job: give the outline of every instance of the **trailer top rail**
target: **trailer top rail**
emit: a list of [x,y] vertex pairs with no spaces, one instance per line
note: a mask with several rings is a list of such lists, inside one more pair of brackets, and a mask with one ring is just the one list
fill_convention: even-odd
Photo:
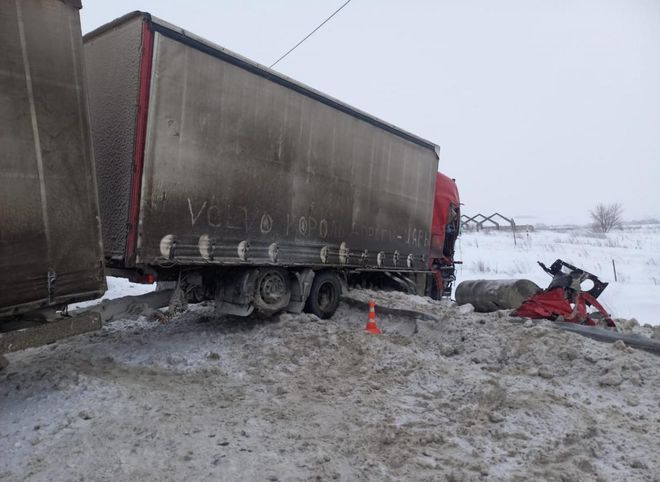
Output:
[[265,66],[253,61],[194,34],[151,15],[147,12],[133,11],[88,33],[83,37],[84,41],[90,40],[118,26],[138,17],[142,17],[152,26],[153,30],[165,36],[180,42],[274,82],[348,114],[423,147],[434,150],[438,158],[440,147],[434,143],[393,125],[321,92]]

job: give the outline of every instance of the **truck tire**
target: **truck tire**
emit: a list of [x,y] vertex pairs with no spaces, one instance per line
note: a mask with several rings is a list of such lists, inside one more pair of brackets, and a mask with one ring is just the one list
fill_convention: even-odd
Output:
[[325,271],[316,274],[305,305],[305,312],[314,314],[322,319],[328,319],[335,313],[338,307],[341,294],[341,284],[336,274],[330,271]]
[[253,303],[257,311],[263,315],[270,316],[282,310],[288,306],[291,296],[291,291],[290,282],[288,274],[285,270],[277,268],[263,270],[259,275],[255,283],[255,291]]

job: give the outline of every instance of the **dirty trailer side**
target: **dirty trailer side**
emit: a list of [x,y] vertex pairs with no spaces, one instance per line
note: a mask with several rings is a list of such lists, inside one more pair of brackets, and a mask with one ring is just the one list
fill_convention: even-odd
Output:
[[92,125],[98,174],[106,263],[118,273],[138,279],[178,279],[192,297],[216,300],[220,311],[247,315],[254,307],[268,314],[284,309],[300,311],[311,289],[307,307],[320,316],[330,316],[336,307],[341,278],[348,272],[377,270],[408,275],[428,272],[432,212],[438,161],[437,146],[142,12],[134,12],[85,36],[84,42],[92,111]]
[[[105,291],[99,217],[86,94],[83,81],[82,48],[79,15],[80,2],[55,0],[3,1],[0,10],[0,127],[0,318],[43,309],[54,309],[75,301],[96,298]],[[7,326],[0,320],[0,333]]]

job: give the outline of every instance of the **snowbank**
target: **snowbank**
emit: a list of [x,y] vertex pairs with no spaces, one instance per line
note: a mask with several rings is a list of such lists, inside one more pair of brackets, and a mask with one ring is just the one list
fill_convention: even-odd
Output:
[[[313,316],[284,314],[274,319],[216,317],[210,307],[198,306],[164,324],[142,320],[112,322],[99,333],[80,336],[52,346],[11,354],[9,372],[0,375],[0,480],[69,480],[85,478],[124,480],[603,480],[653,480],[660,471],[660,435],[657,430],[660,393],[660,358],[616,344],[608,345],[557,330],[550,323],[513,320],[504,312],[482,315],[444,303],[393,293],[352,292],[360,300],[376,295],[378,306],[397,306],[431,313],[437,321],[379,315],[379,323],[388,335],[374,336],[363,333],[368,312],[342,304],[333,319],[322,321]],[[400,323],[415,327],[405,337],[390,328]]]

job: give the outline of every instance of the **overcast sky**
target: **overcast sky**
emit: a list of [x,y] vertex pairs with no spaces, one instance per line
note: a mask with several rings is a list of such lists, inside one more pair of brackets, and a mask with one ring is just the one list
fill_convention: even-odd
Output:
[[[587,223],[589,210],[598,202],[622,202],[626,220],[660,216],[660,0],[353,0],[344,10],[277,66],[276,70],[441,145],[440,170],[457,180],[466,214],[499,212],[520,222]],[[84,33],[132,10],[141,9],[268,66],[342,4],[343,0],[244,0],[240,1],[204,0],[83,0],[82,25]]]

